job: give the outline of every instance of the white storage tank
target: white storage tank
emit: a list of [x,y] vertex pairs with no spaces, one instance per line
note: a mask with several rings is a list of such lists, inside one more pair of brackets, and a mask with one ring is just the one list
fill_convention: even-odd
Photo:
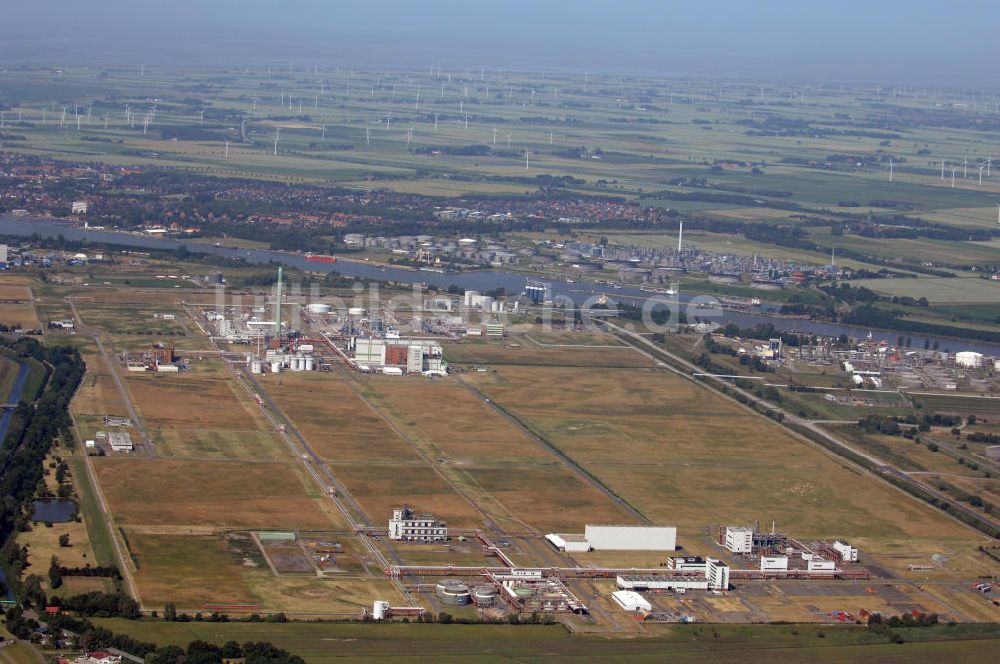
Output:
[[251,372],[254,374],[261,374],[263,369],[262,361],[258,360],[252,360],[250,364],[251,368]]
[[310,356],[305,358],[305,362],[304,371],[314,371],[314,358]]
[[969,351],[956,352],[955,361],[958,366],[969,368],[977,368],[982,366],[984,357],[981,353]]
[[350,307],[348,310],[348,315],[358,317],[365,315],[365,309],[361,307]]
[[271,372],[274,373],[279,373],[281,370],[281,362],[279,361],[275,361],[271,363]]
[[318,315],[331,313],[332,309],[332,305],[325,303],[309,303],[306,308],[309,313]]
[[380,600],[376,600],[373,605],[373,611],[372,615],[375,620],[385,620],[388,616],[390,604],[386,601]]
[[1000,371],[1000,358],[994,359],[993,366],[994,371]]

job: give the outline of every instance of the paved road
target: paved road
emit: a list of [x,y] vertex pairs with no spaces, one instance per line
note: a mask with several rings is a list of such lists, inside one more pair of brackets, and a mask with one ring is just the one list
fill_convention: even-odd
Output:
[[134,427],[139,431],[145,450],[151,458],[156,456],[156,450],[145,426],[134,405],[130,394],[122,381],[117,369],[118,363],[108,353],[100,337],[99,332],[84,324],[76,309],[75,304],[72,299],[67,299],[78,327],[82,331],[90,331],[101,354],[103,360],[115,383],[125,404]]

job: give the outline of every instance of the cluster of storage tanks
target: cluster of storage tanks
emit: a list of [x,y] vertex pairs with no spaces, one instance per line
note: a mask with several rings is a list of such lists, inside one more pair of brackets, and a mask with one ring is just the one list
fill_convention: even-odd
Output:
[[276,373],[286,370],[290,370],[294,372],[307,371],[312,371],[316,369],[316,358],[310,353],[299,352],[294,354],[284,354],[273,351],[268,351],[266,358],[262,360],[254,358],[250,360],[251,373],[258,374],[268,371]]
[[471,589],[465,582],[457,579],[443,579],[436,584],[435,594],[443,605],[454,606],[465,606],[473,603],[480,607],[486,607],[493,606],[497,600],[496,590],[491,585],[481,585]]

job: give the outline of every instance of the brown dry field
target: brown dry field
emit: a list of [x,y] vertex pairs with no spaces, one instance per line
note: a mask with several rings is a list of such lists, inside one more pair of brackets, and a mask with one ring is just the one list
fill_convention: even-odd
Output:
[[0,323],[10,326],[18,325],[24,329],[35,329],[40,327],[39,321],[32,305],[27,303],[23,304],[4,303],[0,303]]
[[230,429],[245,430],[251,424],[264,428],[265,424],[247,397],[240,393],[227,376],[215,370],[206,361],[206,369],[174,374],[140,373],[125,373],[124,380],[140,413],[148,427],[160,429],[188,429],[194,427],[219,430]]
[[[588,349],[581,353],[580,349],[552,347],[541,347],[522,337],[510,337],[503,346],[498,342],[465,342],[447,345],[445,349],[445,355],[450,363],[497,365],[513,364],[541,366],[627,367],[648,367],[653,365],[651,360],[634,351],[612,347],[605,349]],[[520,347],[509,347],[511,343],[520,344]]]
[[83,358],[87,367],[87,373],[73,401],[73,412],[77,414],[102,415],[107,414],[127,416],[127,410],[122,400],[121,395],[101,357],[97,355],[85,354]]
[[100,457],[93,460],[98,479],[117,522],[127,525],[213,526],[220,529],[230,528],[328,530],[344,526],[327,500],[312,493],[297,469],[287,463],[224,461],[200,461],[115,457]]
[[634,519],[614,504],[610,498],[578,477],[565,467],[521,467],[517,468],[462,468],[462,472],[475,482],[475,488],[500,502],[518,522],[522,522],[542,532],[582,532],[585,523],[613,523],[622,524],[637,523]]
[[261,381],[267,392],[290,418],[315,451],[328,461],[340,463],[387,462],[422,463],[417,455],[385,422],[354,394],[342,380],[329,374],[281,373],[279,378],[270,376]]
[[206,603],[233,604],[257,603],[244,577],[248,570],[230,550],[227,544],[220,536],[186,536],[147,534],[126,530],[130,550],[136,559],[138,568],[134,575],[142,602],[147,605],[159,606],[172,601],[181,608],[194,608]]
[[377,383],[381,396],[373,399],[430,457],[447,459],[443,469],[482,508],[499,517],[506,513],[514,528],[526,526],[546,530],[571,527],[578,528],[586,521],[615,522],[629,520],[626,514],[599,490],[587,484],[545,450],[491,409],[469,390],[451,380],[434,381],[386,379]]
[[388,521],[393,509],[407,503],[418,512],[428,512],[448,522],[450,526],[461,528],[478,528],[484,525],[481,516],[470,503],[456,494],[450,486],[429,467],[421,463],[420,465],[368,466],[361,464],[339,464],[331,468],[373,521],[380,525]]
[[468,380],[520,416],[656,522],[680,526],[682,540],[685,532],[700,531],[710,524],[777,520],[780,529],[798,537],[905,538],[972,541],[978,538],[970,530],[809,445],[794,438],[769,421],[674,375],[654,370],[602,370],[505,366],[499,374],[470,374]]
[[413,437],[427,443],[434,451],[459,463],[484,463],[501,465],[511,463],[552,463],[555,459],[483,402],[479,397],[453,380],[448,379],[429,381],[421,378],[403,379],[386,378],[371,383],[371,388],[379,393],[371,400],[393,416],[400,428]]
[[17,285],[9,283],[6,279],[0,280],[0,299],[5,300],[31,300],[31,292],[29,287],[25,285]]

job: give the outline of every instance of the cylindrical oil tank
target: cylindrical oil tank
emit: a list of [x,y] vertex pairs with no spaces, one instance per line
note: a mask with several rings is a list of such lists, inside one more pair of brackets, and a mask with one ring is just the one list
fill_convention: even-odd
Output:
[[258,374],[262,373],[263,366],[261,360],[252,360],[250,364],[251,364],[251,372],[254,374]]
[[281,370],[281,362],[277,361],[275,361],[271,363],[271,372],[274,373],[279,373]]
[[484,607],[489,607],[494,605],[497,601],[497,597],[495,589],[492,586],[485,585],[481,586],[477,586],[473,592],[474,601],[477,606]]
[[389,602],[381,600],[376,600],[373,605],[373,611],[372,615],[375,620],[382,620],[387,618],[390,606]]
[[358,317],[365,315],[365,309],[361,307],[350,307],[348,310],[348,315]]
[[314,358],[310,356],[305,358],[305,364],[304,369],[307,371],[314,371]]
[[461,606],[471,604],[471,596],[469,588],[464,582],[456,579],[445,579],[438,582],[436,588],[436,595],[443,604],[453,606]]
[[332,305],[325,303],[309,303],[306,308],[309,313],[314,314],[329,314],[332,310]]

